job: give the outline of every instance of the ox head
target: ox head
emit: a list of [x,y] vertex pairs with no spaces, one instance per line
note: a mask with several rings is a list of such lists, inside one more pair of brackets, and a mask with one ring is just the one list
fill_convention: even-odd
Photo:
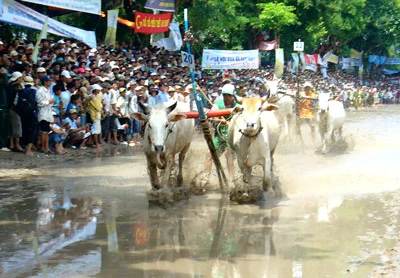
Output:
[[273,80],[266,80],[266,84],[269,89],[269,92],[270,96],[276,96],[278,92],[278,86],[281,80],[277,79]]
[[242,123],[244,125],[239,127],[242,133],[249,136],[253,136],[259,133],[261,127],[260,116],[263,111],[268,111],[277,110],[278,106],[268,103],[267,97],[257,98],[246,98],[237,96],[236,98],[238,103],[233,110],[233,113],[241,113]]
[[320,93],[318,97],[318,102],[319,112],[327,112],[328,108],[328,104],[330,99],[331,101],[330,93]]
[[146,126],[148,137],[144,140],[149,140],[149,144],[152,151],[161,153],[166,151],[165,143],[169,135],[172,131],[172,126],[170,126],[170,122],[175,122],[186,118],[187,116],[183,114],[172,112],[176,107],[177,101],[171,105],[166,107],[162,106],[155,109],[150,110],[149,115],[145,115],[136,111],[133,115],[133,117],[138,120],[147,122],[147,128]]

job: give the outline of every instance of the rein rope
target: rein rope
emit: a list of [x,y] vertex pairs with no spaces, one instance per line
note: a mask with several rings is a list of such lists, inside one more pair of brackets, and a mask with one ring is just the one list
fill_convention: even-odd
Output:
[[250,138],[254,138],[256,137],[262,132],[263,128],[261,125],[260,127],[256,134],[252,135],[250,135],[246,133],[244,133],[242,129],[239,129],[239,132],[244,136]]

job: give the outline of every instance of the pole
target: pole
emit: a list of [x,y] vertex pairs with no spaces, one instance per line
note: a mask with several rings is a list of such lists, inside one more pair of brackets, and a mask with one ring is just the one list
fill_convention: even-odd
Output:
[[[220,185],[221,192],[225,194],[228,187],[228,182],[215,148],[212,138],[211,132],[206,114],[205,114],[202,100],[201,95],[197,93],[196,84],[194,76],[194,72],[192,67],[190,67],[190,73],[193,89],[194,99],[195,99],[200,118],[200,122],[203,130],[204,137],[206,141],[212,157],[214,163],[216,167],[217,172]],[[184,9],[184,15],[185,33],[189,32],[188,16],[187,9]],[[186,43],[187,49],[188,54],[191,55],[190,43],[187,39]]]

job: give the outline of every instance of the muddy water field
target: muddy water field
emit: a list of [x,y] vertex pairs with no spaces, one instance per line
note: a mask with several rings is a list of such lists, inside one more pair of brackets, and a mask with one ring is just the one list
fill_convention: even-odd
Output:
[[[150,187],[142,147],[107,146],[100,150],[70,150],[66,156],[47,156],[40,154],[33,158],[26,157],[19,153],[0,153],[0,277],[297,277],[400,277],[399,213],[400,207],[400,105],[388,105],[348,111],[343,133],[344,140],[333,146],[327,154],[320,154],[319,147],[321,143],[318,133],[314,139],[307,125],[301,127],[303,142],[293,135],[281,141],[275,154],[275,171],[284,193],[283,197],[266,196],[253,204],[239,204],[229,200],[229,196],[218,193],[218,181],[214,173],[210,178],[211,189],[204,195],[191,195],[189,199],[178,202],[166,208],[149,205],[146,194]],[[200,132],[193,142],[184,167],[185,185],[189,185],[192,179],[204,169],[207,148]],[[261,170],[256,168],[251,184],[261,186]],[[225,166],[225,159],[222,155],[221,160]]]

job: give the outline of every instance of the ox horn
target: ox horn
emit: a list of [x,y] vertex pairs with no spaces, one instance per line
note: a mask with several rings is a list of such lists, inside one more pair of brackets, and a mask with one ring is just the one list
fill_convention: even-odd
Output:
[[149,114],[151,109],[148,105],[149,104],[144,104],[140,102],[138,102],[138,106],[142,109],[144,114],[147,115]]
[[177,102],[176,100],[173,104],[166,108],[166,110],[167,114],[171,113],[176,107],[177,106]]
[[264,103],[268,100],[269,96],[270,95],[265,95],[267,96],[263,96],[262,99],[261,97],[262,103]]

